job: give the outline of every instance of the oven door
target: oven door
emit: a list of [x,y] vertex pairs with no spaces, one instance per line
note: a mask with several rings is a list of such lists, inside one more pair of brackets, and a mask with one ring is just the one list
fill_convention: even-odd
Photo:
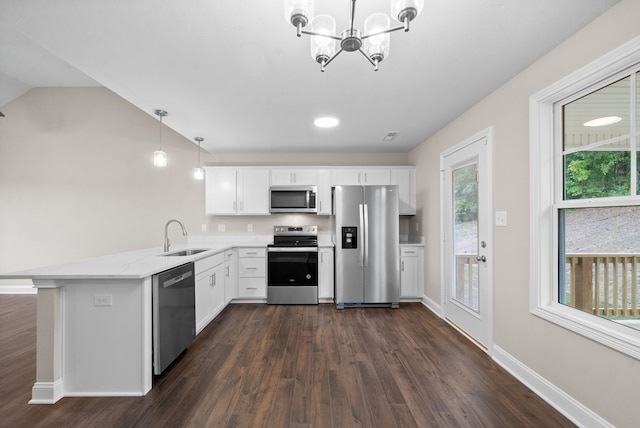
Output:
[[269,247],[267,257],[268,262],[267,299],[267,304],[318,304],[318,248],[274,247]]
[[268,286],[318,286],[318,253],[317,248],[274,247],[268,248]]

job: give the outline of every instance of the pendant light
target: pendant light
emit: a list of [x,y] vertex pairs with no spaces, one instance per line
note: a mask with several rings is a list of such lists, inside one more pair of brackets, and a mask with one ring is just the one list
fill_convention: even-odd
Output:
[[198,159],[197,166],[198,167],[194,168],[193,177],[196,180],[203,180],[204,178],[204,170],[201,166],[200,157],[201,147],[201,143],[205,139],[201,137],[196,137],[194,138],[198,143]]
[[167,111],[161,110],[155,110],[154,112],[159,118],[160,127],[159,128],[159,148],[154,153],[153,162],[155,167],[166,167],[167,163],[167,157],[166,153],[162,149],[162,118],[168,115]]

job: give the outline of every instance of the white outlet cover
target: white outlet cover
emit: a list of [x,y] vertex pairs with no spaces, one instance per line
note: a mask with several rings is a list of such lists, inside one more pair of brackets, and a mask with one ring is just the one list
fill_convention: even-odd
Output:
[[507,212],[505,211],[496,211],[495,214],[495,226],[506,227],[507,225]]
[[218,232],[226,232],[226,225],[224,224],[218,224]]
[[112,306],[113,304],[112,295],[103,295],[97,294],[95,295],[94,296],[94,306]]

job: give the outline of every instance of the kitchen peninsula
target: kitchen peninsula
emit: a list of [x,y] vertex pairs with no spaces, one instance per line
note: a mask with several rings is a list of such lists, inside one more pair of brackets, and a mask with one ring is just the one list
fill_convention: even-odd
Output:
[[211,258],[235,247],[265,246],[270,237],[257,237],[241,242],[212,243],[171,247],[169,254],[186,249],[206,250],[196,254],[183,256],[167,256],[159,247],[90,259],[74,263],[28,270],[1,275],[1,279],[31,279],[37,291],[37,356],[36,381],[32,389],[31,404],[52,404],[65,396],[143,396],[152,388],[152,275],[188,263]]

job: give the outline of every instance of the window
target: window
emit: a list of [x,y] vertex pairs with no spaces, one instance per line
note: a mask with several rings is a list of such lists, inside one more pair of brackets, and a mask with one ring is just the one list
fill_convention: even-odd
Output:
[[640,37],[530,98],[531,142],[531,310],[534,314],[640,359],[640,177],[638,155],[640,143]]

